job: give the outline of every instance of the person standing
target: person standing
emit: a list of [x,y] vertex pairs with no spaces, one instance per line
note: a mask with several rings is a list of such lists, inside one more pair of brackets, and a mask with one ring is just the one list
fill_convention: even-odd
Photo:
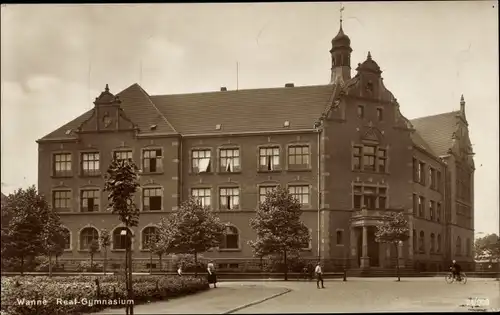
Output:
[[210,261],[207,266],[208,276],[208,283],[214,285],[214,288],[216,288],[217,279],[216,277],[215,266],[213,262],[214,261]]
[[325,288],[324,285],[322,274],[323,274],[322,269],[320,262],[318,262],[315,268],[315,272],[317,280],[317,288],[320,289],[320,281],[321,283],[321,288]]
[[182,265],[179,265],[177,272],[179,276],[182,276]]

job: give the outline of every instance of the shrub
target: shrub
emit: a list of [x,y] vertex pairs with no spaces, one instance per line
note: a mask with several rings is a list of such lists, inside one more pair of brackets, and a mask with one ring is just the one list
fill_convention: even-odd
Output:
[[[86,276],[68,277],[43,277],[17,276],[2,278],[1,305],[1,311],[11,315],[35,314],[40,315],[66,315],[96,312],[109,307],[122,308],[126,305],[112,305],[92,304],[92,300],[106,301],[119,299],[126,300],[127,296],[123,279],[117,276],[98,276],[90,277]],[[209,288],[206,279],[189,277],[143,276],[134,277],[134,304],[140,304],[146,302],[190,294]],[[22,302],[32,300],[45,300],[47,305],[23,305]],[[80,301],[74,305],[60,305],[56,303],[56,298],[66,301]],[[97,287],[94,280],[99,278],[99,297],[97,293]]]
[[89,259],[88,261],[83,261],[79,263],[77,267],[77,271],[82,272],[102,272],[103,270],[103,265],[99,263],[93,262],[93,264],[92,268],[91,268]]
[[[279,255],[271,255],[266,259],[264,259],[263,266],[264,271],[269,272],[276,272],[283,273],[285,269],[282,257]],[[293,255],[287,258],[288,272],[301,272],[306,265],[307,265],[307,261],[306,261],[297,255]]]
[[[194,272],[195,268],[194,255],[188,254],[175,254],[177,255],[173,255],[172,260],[173,266],[176,271],[179,266],[182,266],[182,270],[185,272]],[[198,255],[197,259],[198,265],[198,272],[203,272],[206,268],[206,266],[208,262],[202,255]]]
[[[48,257],[43,256],[39,256],[35,258],[35,265],[36,263],[35,271],[44,272],[48,272],[49,270],[49,261]],[[52,258],[52,271],[55,272],[60,271],[64,271],[64,268],[62,264],[58,263],[56,265],[55,258]]]

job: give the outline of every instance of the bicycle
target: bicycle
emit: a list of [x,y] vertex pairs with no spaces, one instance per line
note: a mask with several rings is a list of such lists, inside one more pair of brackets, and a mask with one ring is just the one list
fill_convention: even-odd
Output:
[[445,281],[449,284],[456,282],[464,284],[468,283],[467,282],[467,277],[465,273],[464,272],[460,272],[460,277],[459,275],[460,280],[459,282],[455,276],[454,276],[452,272],[449,272],[445,277]]

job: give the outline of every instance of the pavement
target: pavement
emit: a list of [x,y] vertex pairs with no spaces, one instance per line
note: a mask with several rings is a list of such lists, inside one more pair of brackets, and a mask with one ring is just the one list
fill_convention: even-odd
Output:
[[[434,278],[402,278],[399,283],[393,278],[350,278],[345,282],[340,279],[325,280],[325,289],[317,289],[315,281],[226,282],[219,283],[217,288],[196,294],[170,300],[134,306],[134,314],[246,314],[269,313],[284,313],[381,312],[468,312],[473,311],[469,305],[484,305],[473,310],[476,311],[500,311],[500,282],[493,279],[469,278],[467,284],[453,283],[448,285],[441,276]],[[125,314],[125,309],[110,309],[95,314]]]

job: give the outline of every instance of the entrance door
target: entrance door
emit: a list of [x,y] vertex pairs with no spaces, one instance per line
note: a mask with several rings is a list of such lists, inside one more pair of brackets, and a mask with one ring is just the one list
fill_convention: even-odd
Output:
[[368,255],[370,258],[370,266],[375,267],[379,267],[380,265],[380,258],[379,260],[380,252],[380,248],[379,243],[375,241],[375,227],[369,227],[368,230]]
[[358,266],[361,266],[362,247],[362,235],[359,235],[360,233],[359,229],[356,229],[357,239],[357,249],[356,254],[357,252],[357,258]]

